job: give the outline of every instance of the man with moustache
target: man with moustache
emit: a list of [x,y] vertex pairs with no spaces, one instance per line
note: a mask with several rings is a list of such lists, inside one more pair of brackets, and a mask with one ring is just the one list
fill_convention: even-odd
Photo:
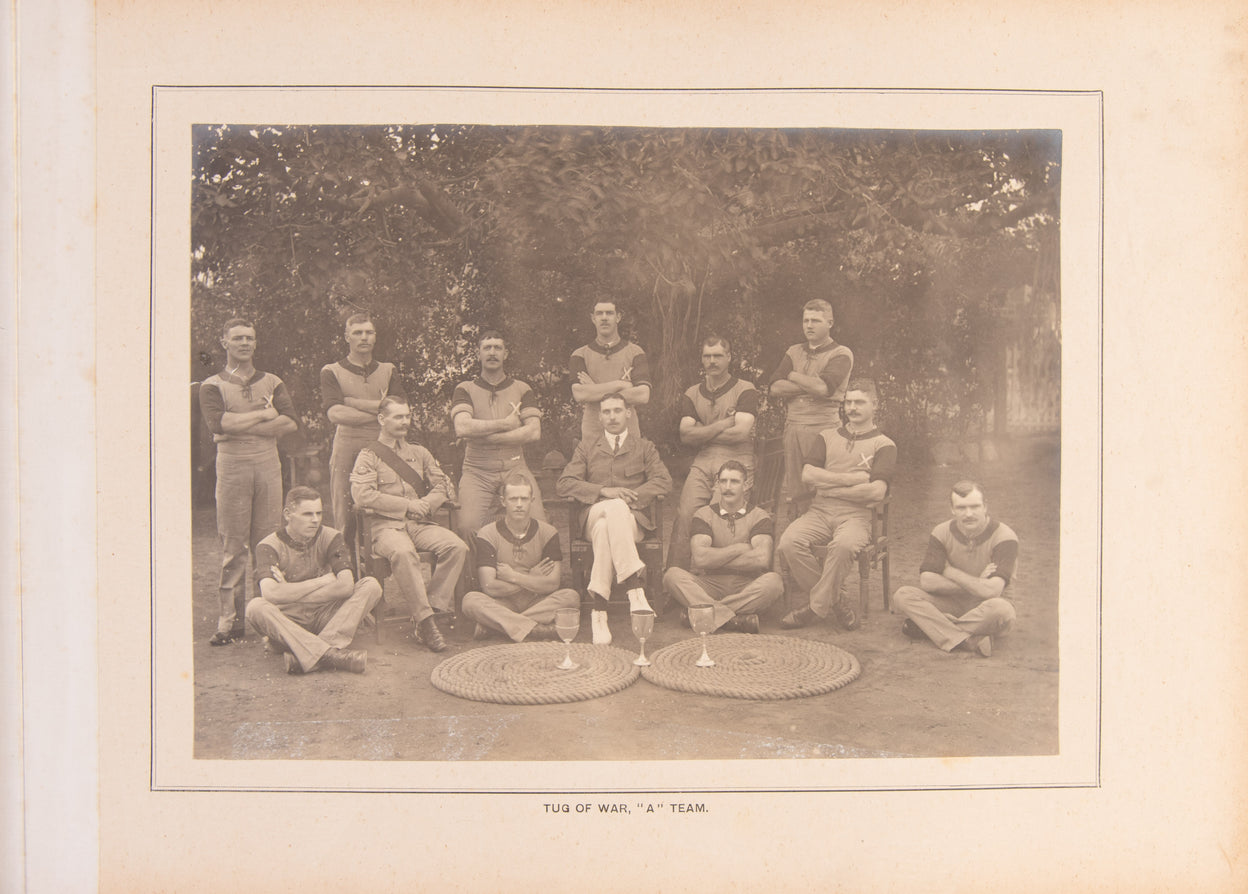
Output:
[[802,481],[802,469],[805,461],[802,455],[805,442],[825,429],[838,427],[841,423],[840,408],[853,367],[853,355],[849,348],[835,343],[830,334],[834,319],[831,304],[821,299],[806,302],[803,309],[802,326],[806,341],[789,347],[768,385],[770,395],[788,401],[783,438],[785,454],[785,496],[795,498],[807,493]]
[[560,497],[570,497],[585,505],[571,521],[571,531],[581,531],[592,544],[593,560],[588,589],[594,604],[591,614],[593,644],[609,645],[612,639],[605,610],[614,583],[626,584],[631,611],[650,609],[641,581],[645,567],[635,545],[653,525],[643,510],[657,497],[669,494],[673,482],[653,443],[628,431],[632,410],[621,395],[610,395],[601,399],[598,412],[604,433],[590,442],[582,439],[556,485]]
[[[463,541],[452,532],[433,522],[434,515],[444,502],[454,497],[452,484],[426,447],[406,442],[412,415],[406,400],[388,396],[380,401],[378,417],[380,432],[377,440],[361,449],[351,475],[352,497],[356,505],[372,511],[372,550],[389,561],[416,628],[417,639],[435,653],[448,647],[434,619],[434,611],[452,611],[455,588],[469,550]],[[433,551],[437,563],[427,591],[421,573],[418,551]]]
[[219,582],[218,623],[209,645],[226,645],[243,636],[249,554],[254,559],[258,542],[279,527],[282,509],[282,479],[276,439],[297,430],[296,412],[283,382],[275,375],[258,371],[252,363],[257,343],[255,326],[248,321],[236,318],[224,323],[221,342],[227,354],[224,368],[201,384],[199,394],[201,413],[216,445],[216,513],[222,560]]
[[376,361],[373,356],[377,335],[375,325],[367,313],[355,313],[345,321],[345,338],[348,348],[347,357],[323,367],[320,373],[322,407],[335,427],[330,464],[330,490],[334,528],[345,532],[350,508],[350,475],[358,452],[363,446],[376,440],[379,432],[377,417],[380,400],[388,395],[405,399],[394,364]]
[[558,638],[554,625],[556,611],[562,608],[578,608],[580,600],[575,590],[560,587],[562,559],[558,533],[554,527],[533,517],[531,510],[534,502],[533,488],[528,476],[513,471],[501,488],[504,517],[481,528],[477,535],[475,551],[480,590],[467,593],[463,601],[463,613],[478,623],[473,638],[482,638],[492,631],[503,633],[515,642],[530,640],[554,640]]
[[[624,316],[613,299],[595,301],[591,315],[597,338],[571,353],[570,370],[573,379],[572,396],[582,407],[581,441],[589,445],[603,432],[598,412],[598,402],[607,396],[618,395],[631,407],[647,404],[650,398],[650,383],[647,358],[643,349],[619,336],[619,325]],[[641,437],[635,412],[630,412],[628,430],[633,437]]]
[[377,580],[367,576],[356,583],[350,569],[350,561],[342,534],[322,524],[322,500],[314,489],[296,485],[286,497],[282,527],[259,542],[256,557],[256,580],[260,595],[246,605],[246,621],[284,652],[287,674],[300,674],[328,668],[364,674],[366,668],[366,651],[347,649],[354,638],[360,622],[381,598],[382,590]]
[[543,522],[546,518],[541,493],[525,459],[524,445],[541,439],[541,413],[530,386],[507,375],[505,368],[508,352],[502,332],[488,328],[479,336],[478,349],[481,373],[475,379],[458,385],[453,394],[450,415],[455,435],[465,442],[462,472],[459,487],[459,531],[461,538],[470,543],[482,526],[500,516],[504,508],[500,499],[502,481],[518,473],[530,482],[531,516]]
[[931,532],[926,555],[920,567],[919,587],[901,586],[893,596],[893,605],[906,616],[901,631],[913,639],[929,639],[944,651],[963,650],[990,657],[993,637],[1008,631],[1017,615],[1010,596],[1010,582],[1014,572],[1019,546],[1016,534],[1006,525],[990,517],[982,487],[974,481],[964,480],[954,484],[950,497],[952,518],[936,526]]
[[696,511],[710,503],[721,465],[730,460],[740,463],[746,470],[746,489],[752,487],[754,436],[754,422],[759,409],[759,395],[753,384],[730,374],[731,346],[726,338],[712,335],[702,342],[702,364],[705,377],[703,384],[690,387],[682,397],[679,435],[683,444],[699,447],[683,486],[676,510],[666,564],[688,570],[690,557],[690,523]]
[[693,573],[679,567],[668,568],[664,576],[664,586],[668,593],[686,608],[699,604],[712,604],[715,629],[746,633],[759,633],[759,613],[766,610],[783,593],[783,581],[778,573],[771,571],[774,524],[771,515],[759,507],[748,505],[746,486],[747,471],[742,463],[729,459],[718,471],[719,502],[699,508],[694,514],[690,531]]
[[[886,497],[888,485],[896,463],[896,445],[875,426],[874,416],[878,401],[875,384],[866,378],[849,382],[844,403],[848,421],[842,426],[823,430],[814,441],[800,471],[803,484],[816,490],[809,510],[786,527],[780,539],[778,554],[789,570],[799,593],[809,593],[809,604],[784,616],[779,624],[786,629],[799,628],[833,613],[840,626],[852,631],[861,624],[856,609],[845,596],[843,584],[856,556],[870,541],[872,506]],[[826,558],[820,558],[826,545]]]

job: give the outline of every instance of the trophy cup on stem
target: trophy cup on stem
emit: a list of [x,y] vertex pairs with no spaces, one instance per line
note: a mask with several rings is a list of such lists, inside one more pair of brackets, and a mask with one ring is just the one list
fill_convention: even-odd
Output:
[[694,663],[699,667],[710,667],[716,664],[709,656],[706,646],[706,637],[713,629],[714,621],[713,606],[708,604],[690,606],[688,613],[690,624],[694,631],[700,635],[702,640],[702,656]]
[[565,656],[562,662],[556,665],[557,669],[568,670],[579,668],[579,664],[572,661],[570,655],[570,645],[578,633],[580,624],[580,608],[563,608],[557,610],[555,614],[555,626],[557,634],[565,644]]
[[646,640],[653,631],[655,616],[654,610],[636,610],[631,612],[631,620],[633,633],[640,640],[640,655],[634,659],[633,664],[640,667],[650,666],[651,662],[645,655],[644,648]]

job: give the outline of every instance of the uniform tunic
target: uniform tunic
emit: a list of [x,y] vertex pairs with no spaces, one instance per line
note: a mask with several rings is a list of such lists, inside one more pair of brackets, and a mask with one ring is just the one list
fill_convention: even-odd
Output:
[[[366,367],[360,367],[345,358],[323,367],[320,374],[322,409],[327,413],[334,405],[344,405],[346,398],[378,401],[388,396],[406,398],[399,383],[394,364],[371,361]],[[356,456],[361,448],[376,439],[380,433],[380,423],[375,419],[358,425],[336,424],[330,461],[330,484],[334,524],[340,530],[345,530],[349,505],[350,483],[349,478]]]
[[[580,372],[586,372],[595,383],[600,383],[622,379],[634,385],[651,384],[647,356],[641,347],[622,339],[610,347],[604,347],[595,340],[575,350],[571,355],[570,366],[572,381],[576,382]],[[598,402],[583,404],[582,411],[581,440],[588,445],[603,432],[598,412]],[[635,437],[640,434],[637,417],[634,413],[628,424],[628,429]]]
[[228,634],[242,614],[246,600],[248,555],[253,556],[260,540],[275,530],[281,522],[282,484],[276,437],[249,433],[227,433],[221,425],[224,413],[244,413],[261,410],[270,404],[278,413],[298,422],[294,406],[282,381],[274,374],[257,371],[246,381],[223,369],[200,385],[200,410],[216,444],[216,492],[217,524],[222,554],[219,584],[218,632]]

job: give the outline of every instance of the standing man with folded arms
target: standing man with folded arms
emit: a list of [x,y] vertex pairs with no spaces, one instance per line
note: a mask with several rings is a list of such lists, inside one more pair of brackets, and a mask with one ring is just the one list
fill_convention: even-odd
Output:
[[831,305],[821,298],[806,303],[803,309],[802,325],[805,342],[790,346],[772,377],[769,386],[770,395],[788,401],[783,438],[785,457],[785,496],[792,499],[809,492],[802,481],[803,451],[812,438],[824,430],[838,428],[841,424],[840,408],[853,367],[853,355],[849,348],[832,340],[833,313]]
[[224,368],[200,384],[200,410],[216,444],[216,512],[222,559],[219,583],[218,624],[209,645],[226,645],[242,637],[247,585],[248,556],[254,557],[259,541],[276,530],[282,519],[282,479],[276,439],[297,430],[296,412],[283,382],[275,375],[258,371],[252,363],[257,344],[255,326],[247,320],[235,318],[223,324],[221,343],[227,354]]
[[541,440],[541,412],[528,385],[509,376],[504,367],[509,354],[502,333],[493,328],[481,332],[478,349],[481,372],[475,379],[458,385],[453,393],[450,415],[455,435],[465,442],[463,465],[459,488],[459,534],[465,542],[472,543],[479,529],[502,515],[503,507],[500,497],[502,483],[516,473],[530,481],[531,517],[541,521],[547,520],[541,493],[525,459],[524,445]]
[[[643,349],[619,336],[619,326],[623,316],[613,299],[595,301],[591,315],[597,338],[572,353],[570,361],[573,399],[582,406],[581,440],[588,447],[603,431],[597,404],[605,397],[619,395],[632,408],[649,403],[650,395],[650,382],[647,357]],[[634,409],[629,415],[628,430],[635,438],[640,436],[638,420]]]
[[377,335],[375,325],[367,313],[350,315],[345,324],[345,339],[349,350],[346,357],[323,367],[320,374],[322,407],[335,427],[330,464],[330,487],[333,526],[341,532],[346,530],[350,501],[350,475],[358,452],[364,446],[376,440],[379,433],[378,408],[382,398],[389,396],[405,399],[394,364],[375,360],[373,356]]

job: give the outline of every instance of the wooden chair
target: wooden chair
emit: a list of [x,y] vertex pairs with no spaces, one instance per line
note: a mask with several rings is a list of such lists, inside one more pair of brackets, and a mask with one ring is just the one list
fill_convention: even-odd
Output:
[[[646,589],[648,600],[658,616],[665,607],[667,601],[662,586],[663,564],[664,557],[662,497],[657,497],[646,510],[653,527],[637,545],[638,552],[646,567]],[[592,544],[583,538],[581,530],[575,530],[577,512],[584,504],[569,498],[566,502],[569,509],[570,563],[573,587],[582,593],[582,607],[588,606],[593,602],[587,591],[589,573],[592,563]],[[627,611],[628,599],[615,598],[620,588],[615,583],[609,604],[611,608],[622,605]]]
[[[873,506],[870,520],[871,536],[866,546],[858,553],[857,560],[859,579],[860,611],[864,619],[869,612],[869,586],[871,570],[878,567],[881,571],[884,610],[889,612],[891,605],[890,562],[889,551],[891,494]],[[796,500],[790,498],[787,502],[790,508],[789,519],[795,519],[809,508],[811,498],[807,496]],[[787,568],[780,568],[785,581],[786,593],[796,593],[797,589],[791,579]]]
[[[370,575],[383,585],[393,572],[388,559],[374,553],[372,547],[372,520],[374,515],[370,510],[353,505],[348,515],[347,530],[343,533],[352,561],[356,581]],[[382,623],[396,624],[410,619],[408,612],[390,606],[384,597],[374,607],[372,615],[377,643],[382,641]],[[440,511],[445,510],[445,528],[455,531],[455,513],[459,506],[450,500],[442,504]],[[418,551],[420,559],[429,566],[431,574],[436,567],[437,555],[429,551]],[[462,593],[457,593],[457,601],[462,598]]]
[[750,502],[766,510],[774,517],[777,512],[785,472],[783,437],[777,436],[760,440],[756,442],[753,478],[753,487],[750,497]]

